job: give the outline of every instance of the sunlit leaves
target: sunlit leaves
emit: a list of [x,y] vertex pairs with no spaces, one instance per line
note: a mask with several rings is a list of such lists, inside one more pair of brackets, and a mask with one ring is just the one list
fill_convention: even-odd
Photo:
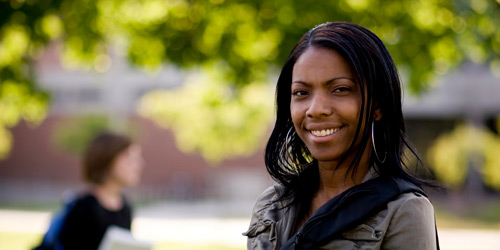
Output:
[[0,124],[0,159],[3,159],[7,157],[10,150],[12,146],[13,141],[12,140],[12,136],[10,132],[10,131]]
[[466,178],[471,161],[477,160],[481,161],[482,168],[478,170],[482,173],[484,181],[488,186],[498,189],[500,189],[500,154],[500,136],[494,134],[485,130],[470,126],[459,125],[452,132],[439,136],[429,150],[428,154],[428,158],[435,173],[437,178],[453,188],[458,188],[462,186]]
[[453,187],[459,187],[464,181],[466,176],[469,163],[468,160],[469,148],[468,142],[477,131],[467,127],[459,127],[452,133],[445,135],[443,135],[437,139],[433,146],[429,151],[428,157],[431,164],[438,179]]
[[[95,59],[109,52],[110,44],[119,43],[119,53],[126,51],[132,63],[149,69],[160,66],[164,61],[190,67],[220,59],[231,65],[231,70],[226,72],[234,84],[248,84],[259,79],[252,77],[252,71],[260,65],[281,64],[292,45],[304,31],[321,22],[337,20],[352,21],[366,26],[380,35],[390,48],[398,64],[409,66],[409,81],[411,89],[420,90],[437,74],[444,74],[465,58],[478,62],[491,61],[498,57],[499,52],[488,54],[489,48],[500,48],[498,40],[499,3],[486,0],[454,1],[370,1],[366,0],[308,3],[301,1],[213,1],[161,0],[100,0],[96,1],[82,0],[53,2],[53,6],[45,6],[46,12],[36,22],[47,39],[62,36],[65,44],[65,64],[71,67],[80,67],[97,70],[106,69],[96,65]],[[31,18],[24,13],[28,8],[27,3],[11,1],[12,16],[16,20]]]
[[[45,95],[38,95],[33,85],[34,76],[30,64],[36,59],[47,44],[55,40],[61,44],[63,66],[101,72],[109,70],[113,64],[111,52],[125,57],[134,65],[151,72],[159,70],[167,63],[189,70],[200,68],[217,75],[218,84],[202,87],[206,83],[199,80],[196,88],[208,95],[210,88],[228,88],[232,98],[222,103],[233,109],[244,109],[245,105],[241,100],[244,90],[268,80],[282,64],[294,45],[303,33],[318,24],[329,21],[351,21],[364,26],[375,32],[386,44],[398,67],[405,71],[405,82],[411,90],[418,92],[425,91],[433,82],[434,78],[445,74],[465,60],[481,63],[488,63],[493,74],[500,76],[500,6],[499,0],[407,0],[397,1],[361,0],[317,1],[313,3],[301,0],[251,1],[230,1],[218,0],[202,1],[180,0],[70,0],[48,1],[0,1],[0,80],[28,86],[23,101],[23,113],[14,116],[38,121],[46,115]],[[188,109],[183,112],[156,112],[155,104],[150,106],[155,110],[142,112],[155,119],[154,114],[161,114],[163,123],[174,124],[173,117],[207,115],[212,119],[219,119],[225,111],[218,106],[206,106],[202,112],[197,108]],[[185,131],[194,131],[198,129],[213,140],[223,143],[227,135],[217,131],[222,126],[196,127],[194,123],[184,122],[182,126]],[[181,146],[186,150],[205,151],[200,145],[193,146],[197,142],[186,142],[192,137],[184,136],[179,144],[193,144]],[[174,90],[178,100],[195,98],[186,90]],[[227,121],[238,119],[250,123],[251,115],[241,111],[241,117],[226,116]],[[206,143],[212,151],[217,146]],[[248,144],[248,152],[255,146]]]
[[[113,4],[113,1],[100,1],[99,4],[103,6],[100,9],[100,10],[107,13],[113,11],[113,10],[117,11],[114,18],[120,18],[125,21],[132,25],[136,24],[140,26],[157,24],[163,22],[169,12],[169,6],[168,1],[156,0],[150,1],[122,1],[118,8],[114,8],[108,5],[109,3]],[[184,10],[188,9],[184,2]]]
[[41,29],[44,34],[50,39],[54,39],[58,37],[62,34],[63,30],[63,25],[61,20],[57,15],[53,14],[48,14],[41,19],[40,24]]
[[158,67],[162,63],[164,59],[165,47],[163,41],[155,37],[144,37],[138,36],[132,38],[129,49],[129,53],[128,55],[130,59],[139,65],[143,67],[153,69]]
[[[492,137],[485,146],[484,151],[484,159],[485,157],[482,173],[483,174],[485,183],[491,187],[496,188],[494,189],[500,190],[500,136],[497,135],[496,137]],[[498,116],[496,120],[496,127],[497,131],[500,131],[500,116]]]
[[10,3],[0,2],[0,10],[1,14],[0,23],[0,133],[0,159],[7,157],[9,151],[13,143],[13,139],[9,130],[23,119],[31,125],[37,125],[45,118],[47,111],[47,103],[48,99],[47,95],[33,87],[33,77],[30,63],[32,58],[34,58],[40,54],[40,50],[49,37],[54,38],[61,34],[60,20],[49,11],[45,13],[40,9],[33,8],[33,6],[27,6],[24,2],[14,1],[10,1]]
[[78,68],[88,70],[93,70],[96,68],[95,63],[95,58],[103,54],[108,54],[108,45],[104,38],[105,30],[101,30],[98,22],[100,15],[95,1],[85,0],[80,0],[76,1],[63,1],[61,5],[59,14],[64,22],[65,34],[65,38],[63,54],[63,66],[71,68]]
[[8,80],[0,83],[0,159],[6,157],[12,144],[12,136],[8,130],[17,124],[22,118],[32,125],[37,125],[46,117],[47,107],[46,109],[47,97],[44,93],[34,93],[28,88],[28,84],[19,83]]
[[451,38],[444,38],[435,43],[430,45],[430,52],[434,59],[434,65],[436,73],[442,75],[446,73],[462,59],[460,53],[457,53],[457,48],[454,42]]
[[149,93],[142,98],[139,107],[139,114],[152,119],[162,126],[171,129],[174,133],[178,147],[185,152],[199,152],[207,161],[216,162],[226,159],[252,154],[258,147],[262,147],[265,143],[264,137],[269,128],[269,124],[272,118],[273,89],[269,85],[258,83],[246,85],[240,89],[236,89],[224,84],[216,77],[205,72],[189,78],[184,85],[174,90],[158,90]]
[[272,29],[256,34],[253,31],[256,29],[248,25],[243,25],[237,28],[238,38],[241,41],[235,45],[234,51],[242,57],[254,62],[260,61],[264,61],[270,59],[274,59],[277,54],[277,48],[279,45],[282,38],[282,35],[280,31],[276,29]]
[[489,186],[494,188],[500,191],[500,138],[496,137],[496,142],[490,142],[487,147],[484,148],[485,152],[484,153],[484,164],[482,172],[484,178],[484,182]]
[[0,67],[5,67],[13,65],[19,65],[21,62],[23,57],[28,51],[29,39],[28,30],[24,26],[20,25],[9,25],[3,27],[0,31],[1,32],[0,37],[2,38],[0,42]]
[[7,81],[0,84],[0,111],[0,123],[6,126],[11,127],[18,123],[21,118],[23,118],[34,123],[39,123],[45,116],[45,109],[42,108],[47,100],[41,95],[31,94],[27,86],[23,84]]
[[370,1],[368,0],[353,0],[345,2],[352,8],[358,11],[361,11],[367,9],[370,5]]
[[99,68],[94,64],[97,62],[96,58],[102,55],[107,55],[107,46],[103,42],[93,41],[87,41],[79,36],[72,36],[67,39],[64,48],[62,60],[66,68],[77,68],[85,70],[91,70]]
[[76,118],[65,120],[59,123],[58,127],[55,129],[56,133],[54,135],[53,139],[56,145],[57,145],[62,149],[66,151],[77,155],[81,155],[90,141],[97,133],[110,130],[110,124],[107,116],[87,115]]
[[486,0],[471,0],[471,6],[473,10],[479,14],[483,14],[486,10],[488,7],[488,1]]

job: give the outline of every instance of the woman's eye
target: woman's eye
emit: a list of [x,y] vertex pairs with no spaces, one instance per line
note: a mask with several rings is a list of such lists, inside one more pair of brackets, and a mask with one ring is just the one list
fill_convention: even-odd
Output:
[[334,88],[333,92],[338,93],[346,92],[350,90],[348,87],[340,87],[335,89]]
[[307,95],[307,92],[302,90],[295,90],[297,91],[293,91],[292,94],[294,96],[303,96]]

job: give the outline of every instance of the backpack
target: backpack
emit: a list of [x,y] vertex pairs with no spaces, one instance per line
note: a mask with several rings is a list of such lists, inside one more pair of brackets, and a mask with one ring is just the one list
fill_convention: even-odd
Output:
[[64,249],[59,240],[59,236],[61,232],[65,225],[66,219],[68,215],[75,205],[77,200],[75,196],[72,196],[65,200],[63,206],[55,213],[50,223],[49,228],[45,234],[40,245],[31,250],[64,250]]

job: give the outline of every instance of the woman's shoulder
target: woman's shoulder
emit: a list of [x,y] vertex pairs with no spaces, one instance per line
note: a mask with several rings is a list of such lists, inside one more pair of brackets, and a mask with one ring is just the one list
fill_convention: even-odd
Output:
[[254,206],[253,211],[254,214],[260,214],[263,212],[262,211],[270,209],[272,207],[274,207],[280,203],[279,199],[284,189],[283,186],[279,185],[280,184],[276,184],[274,185],[269,187],[262,192],[257,199]]
[[387,214],[390,219],[388,222],[388,231],[386,236],[390,237],[394,234],[402,234],[407,231],[409,235],[414,235],[427,236],[423,238],[433,238],[435,231],[435,222],[434,209],[432,204],[428,198],[422,194],[417,192],[408,192],[400,195],[397,199],[392,201],[387,204]]
[[374,231],[387,232],[388,234],[401,232],[406,230],[414,230],[417,226],[421,229],[434,229],[434,209],[429,199],[423,194],[419,192],[406,192],[401,194],[395,199],[388,202],[385,208],[363,223],[372,228]]
[[80,192],[75,195],[75,205],[82,206],[94,205],[97,203],[97,199],[95,195],[90,192]]
[[100,206],[96,196],[92,192],[85,190],[81,190],[77,191],[73,191],[70,193],[64,194],[64,202],[65,206],[70,207],[70,214],[77,214],[74,216],[81,216],[84,214],[89,214],[96,213],[95,211],[99,210]]
[[394,200],[388,203],[388,210],[392,210],[392,211],[400,213],[404,212],[415,213],[433,213],[434,210],[431,202],[426,196],[421,193],[417,192],[408,192],[400,195]]
[[284,204],[287,203],[280,198],[284,190],[283,186],[276,184],[266,189],[258,198],[253,209],[249,228],[243,235],[248,237],[247,245],[248,249],[274,249],[277,243],[278,238],[282,241],[287,239],[280,239],[287,234],[286,233],[288,226],[292,221],[289,212],[294,207],[285,207]]
[[368,219],[353,228],[342,233],[342,236],[338,239],[330,242],[323,248],[334,249],[354,249],[357,245],[362,244],[368,249],[436,249],[436,241],[435,228],[433,207],[428,198],[419,192],[407,192],[400,195],[395,199],[387,203],[387,207]]
[[281,197],[284,192],[284,188],[281,184],[276,184],[265,189],[257,199],[253,208],[252,213],[252,223],[255,223],[257,221],[271,221],[276,222],[283,218],[285,214],[290,208],[290,206],[287,206],[287,200]]
[[257,199],[257,202],[264,202],[271,201],[277,198],[284,188],[279,184],[275,184],[267,188],[261,193]]
[[429,199],[421,193],[415,192],[409,192],[401,195],[395,200],[388,203],[387,210],[389,221],[388,219],[387,228],[384,239],[384,247],[390,248],[399,246],[418,249],[436,249],[436,229],[434,213],[434,209]]

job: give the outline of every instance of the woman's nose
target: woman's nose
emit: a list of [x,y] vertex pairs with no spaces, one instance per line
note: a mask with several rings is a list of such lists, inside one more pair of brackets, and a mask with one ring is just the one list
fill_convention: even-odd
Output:
[[328,98],[322,94],[316,94],[311,97],[311,99],[310,104],[306,112],[306,115],[311,118],[317,118],[326,117],[332,114],[332,108],[328,101]]

